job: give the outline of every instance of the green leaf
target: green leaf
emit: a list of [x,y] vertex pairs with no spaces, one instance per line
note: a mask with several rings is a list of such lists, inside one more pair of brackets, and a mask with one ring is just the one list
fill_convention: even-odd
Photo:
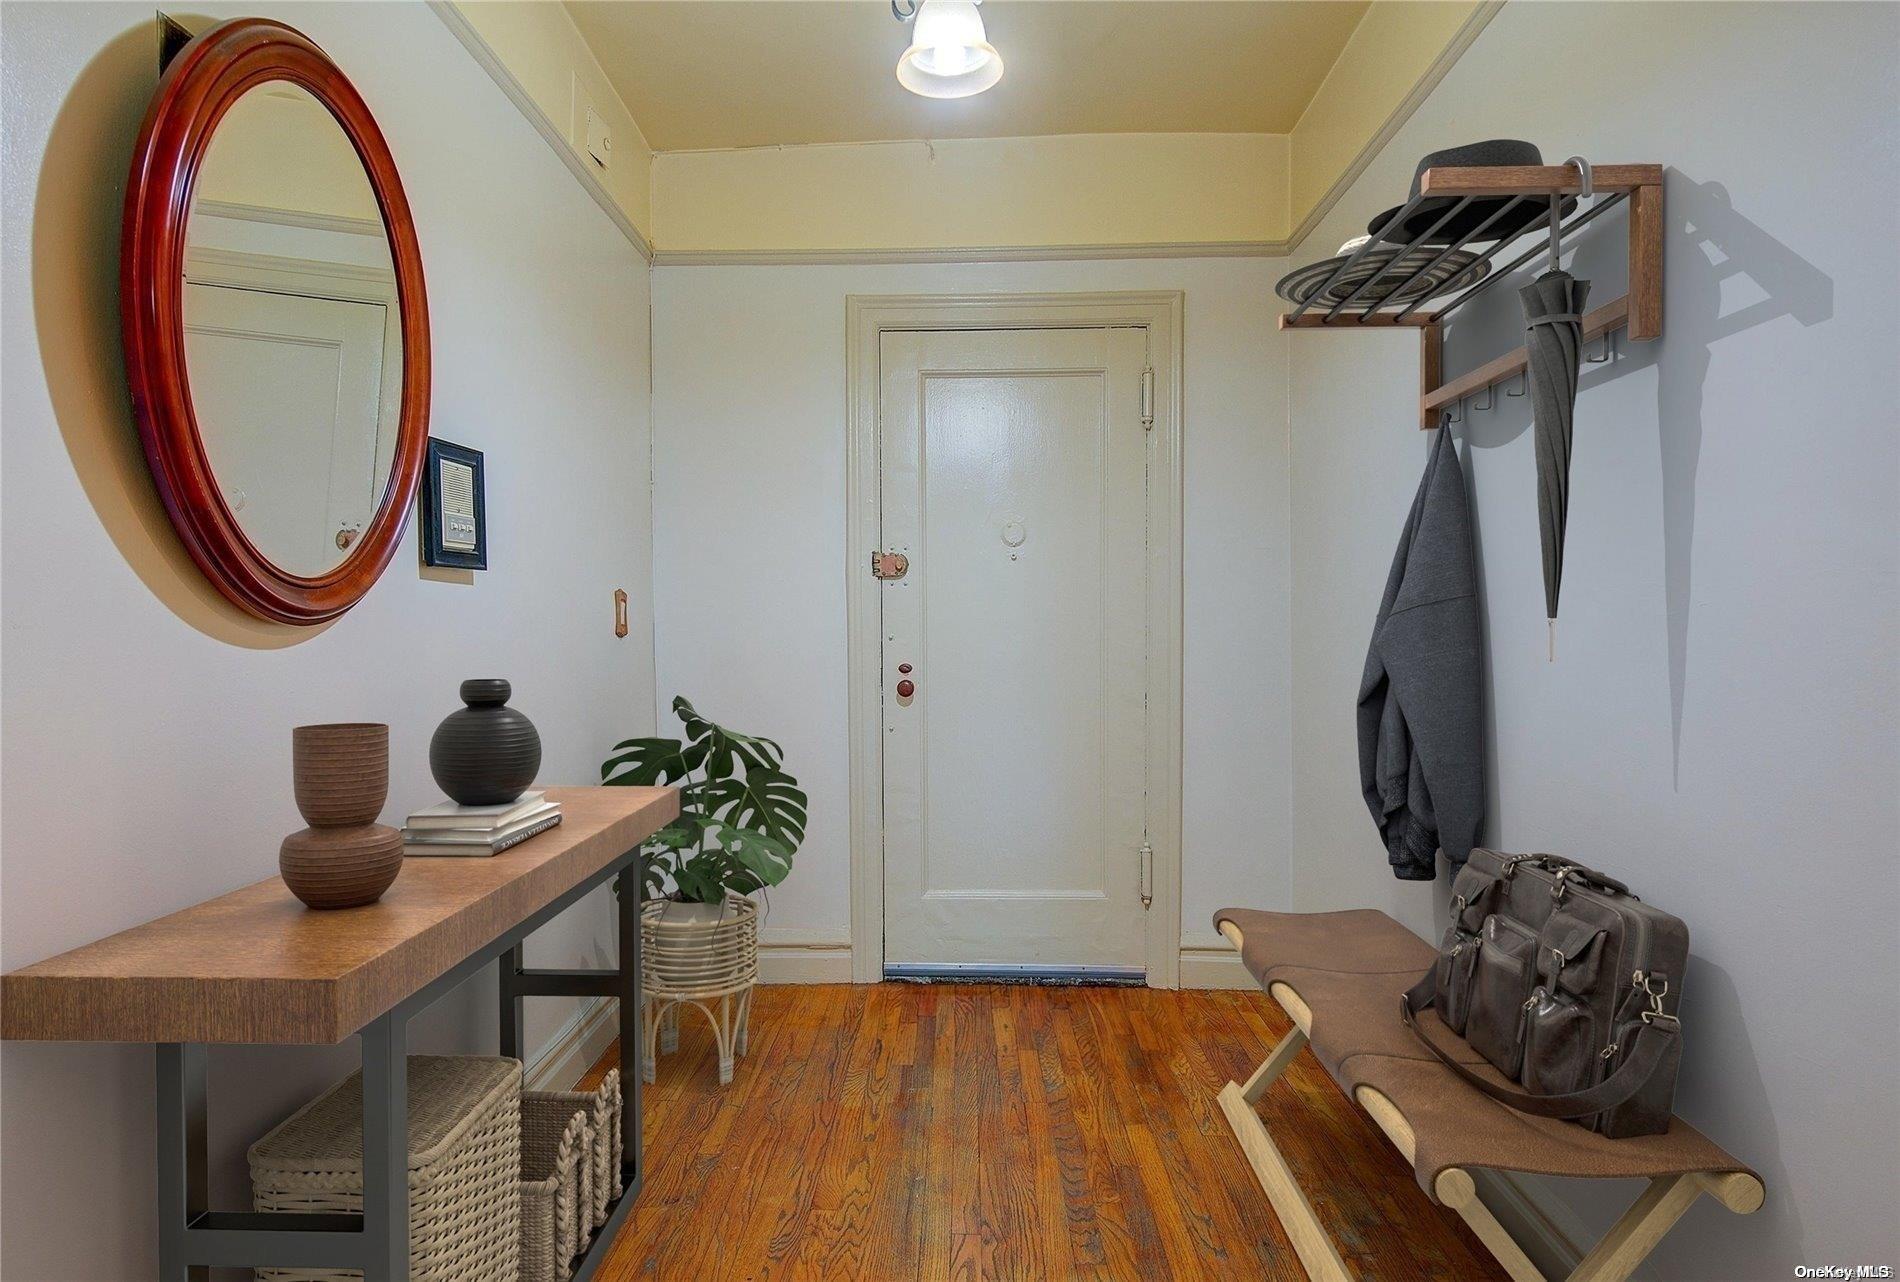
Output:
[[703,903],[722,903],[725,896],[725,887],[717,869],[708,865],[716,862],[703,856],[682,866],[675,874],[674,879],[680,895],[686,900]]
[[674,822],[656,831],[643,844],[652,849],[678,852],[698,845],[706,821],[698,814],[682,813]]
[[[736,865],[726,883],[733,889],[746,893],[760,885],[769,886],[781,883],[790,872],[793,852],[781,841],[762,833],[713,820],[707,827],[707,837],[718,841],[720,850]],[[748,872],[757,884],[740,888],[739,879]]]
[[705,761],[706,747],[700,744],[686,745],[677,740],[662,738],[637,738],[615,744],[615,755],[606,760],[601,767],[602,783],[609,785],[649,786],[672,783],[687,777]]
[[748,768],[778,768],[783,762],[783,752],[779,745],[771,740],[730,730],[702,716],[685,696],[677,696],[673,702],[673,710],[683,723],[690,741],[707,743],[713,758],[708,771],[717,778],[732,774],[732,762],[735,757],[745,762]]
[[742,778],[710,779],[695,787],[695,794],[707,813],[730,824],[756,831],[779,841],[790,854],[802,843],[807,821],[807,796],[797,786],[793,777],[778,769],[752,769]]
[[699,715],[690,701],[683,696],[676,696],[672,703],[672,708],[675,714],[682,722],[689,740],[697,741],[703,738],[714,728],[713,723]]

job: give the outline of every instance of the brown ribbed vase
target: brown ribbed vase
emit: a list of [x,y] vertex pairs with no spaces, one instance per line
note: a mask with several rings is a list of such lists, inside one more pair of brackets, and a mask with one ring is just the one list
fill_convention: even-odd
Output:
[[388,889],[401,869],[403,852],[399,830],[376,823],[388,795],[388,726],[374,723],[343,723],[296,727],[293,731],[293,781],[298,808],[310,826],[286,837],[280,848],[280,872],[288,888],[308,907],[322,909],[346,908],[374,902]]

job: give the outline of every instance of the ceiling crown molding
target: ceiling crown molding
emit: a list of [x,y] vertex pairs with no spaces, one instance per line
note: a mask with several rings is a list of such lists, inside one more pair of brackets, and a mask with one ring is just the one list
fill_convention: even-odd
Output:
[[1231,242],[1154,242],[1150,243],[988,247],[723,251],[655,251],[653,266],[765,266],[919,264],[1199,258],[1274,258],[1287,256],[1291,249],[1287,241],[1235,241]]
[[652,245],[568,142],[562,130],[548,118],[495,51],[474,28],[452,0],[427,0],[428,6],[500,88],[649,265],[655,257]]
[[1295,252],[1345,195],[1374,159],[1416,112],[1505,4],[1508,0],[1486,0],[1475,8],[1437,57],[1318,201],[1293,230],[1288,240],[1289,252]]

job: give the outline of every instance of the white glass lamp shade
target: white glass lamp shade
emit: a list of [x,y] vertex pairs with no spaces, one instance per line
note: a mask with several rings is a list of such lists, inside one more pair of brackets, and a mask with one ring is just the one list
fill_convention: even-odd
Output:
[[900,58],[895,73],[904,88],[923,96],[937,98],[962,98],[982,92],[999,82],[1004,69],[1000,54],[988,43],[977,5],[969,0],[923,0],[915,17],[912,42]]

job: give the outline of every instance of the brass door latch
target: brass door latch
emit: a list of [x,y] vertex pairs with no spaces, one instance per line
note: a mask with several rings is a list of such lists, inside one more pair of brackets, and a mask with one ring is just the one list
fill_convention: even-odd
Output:
[[894,580],[903,578],[908,570],[908,558],[903,553],[874,551],[871,555],[871,568],[874,578],[881,580]]

